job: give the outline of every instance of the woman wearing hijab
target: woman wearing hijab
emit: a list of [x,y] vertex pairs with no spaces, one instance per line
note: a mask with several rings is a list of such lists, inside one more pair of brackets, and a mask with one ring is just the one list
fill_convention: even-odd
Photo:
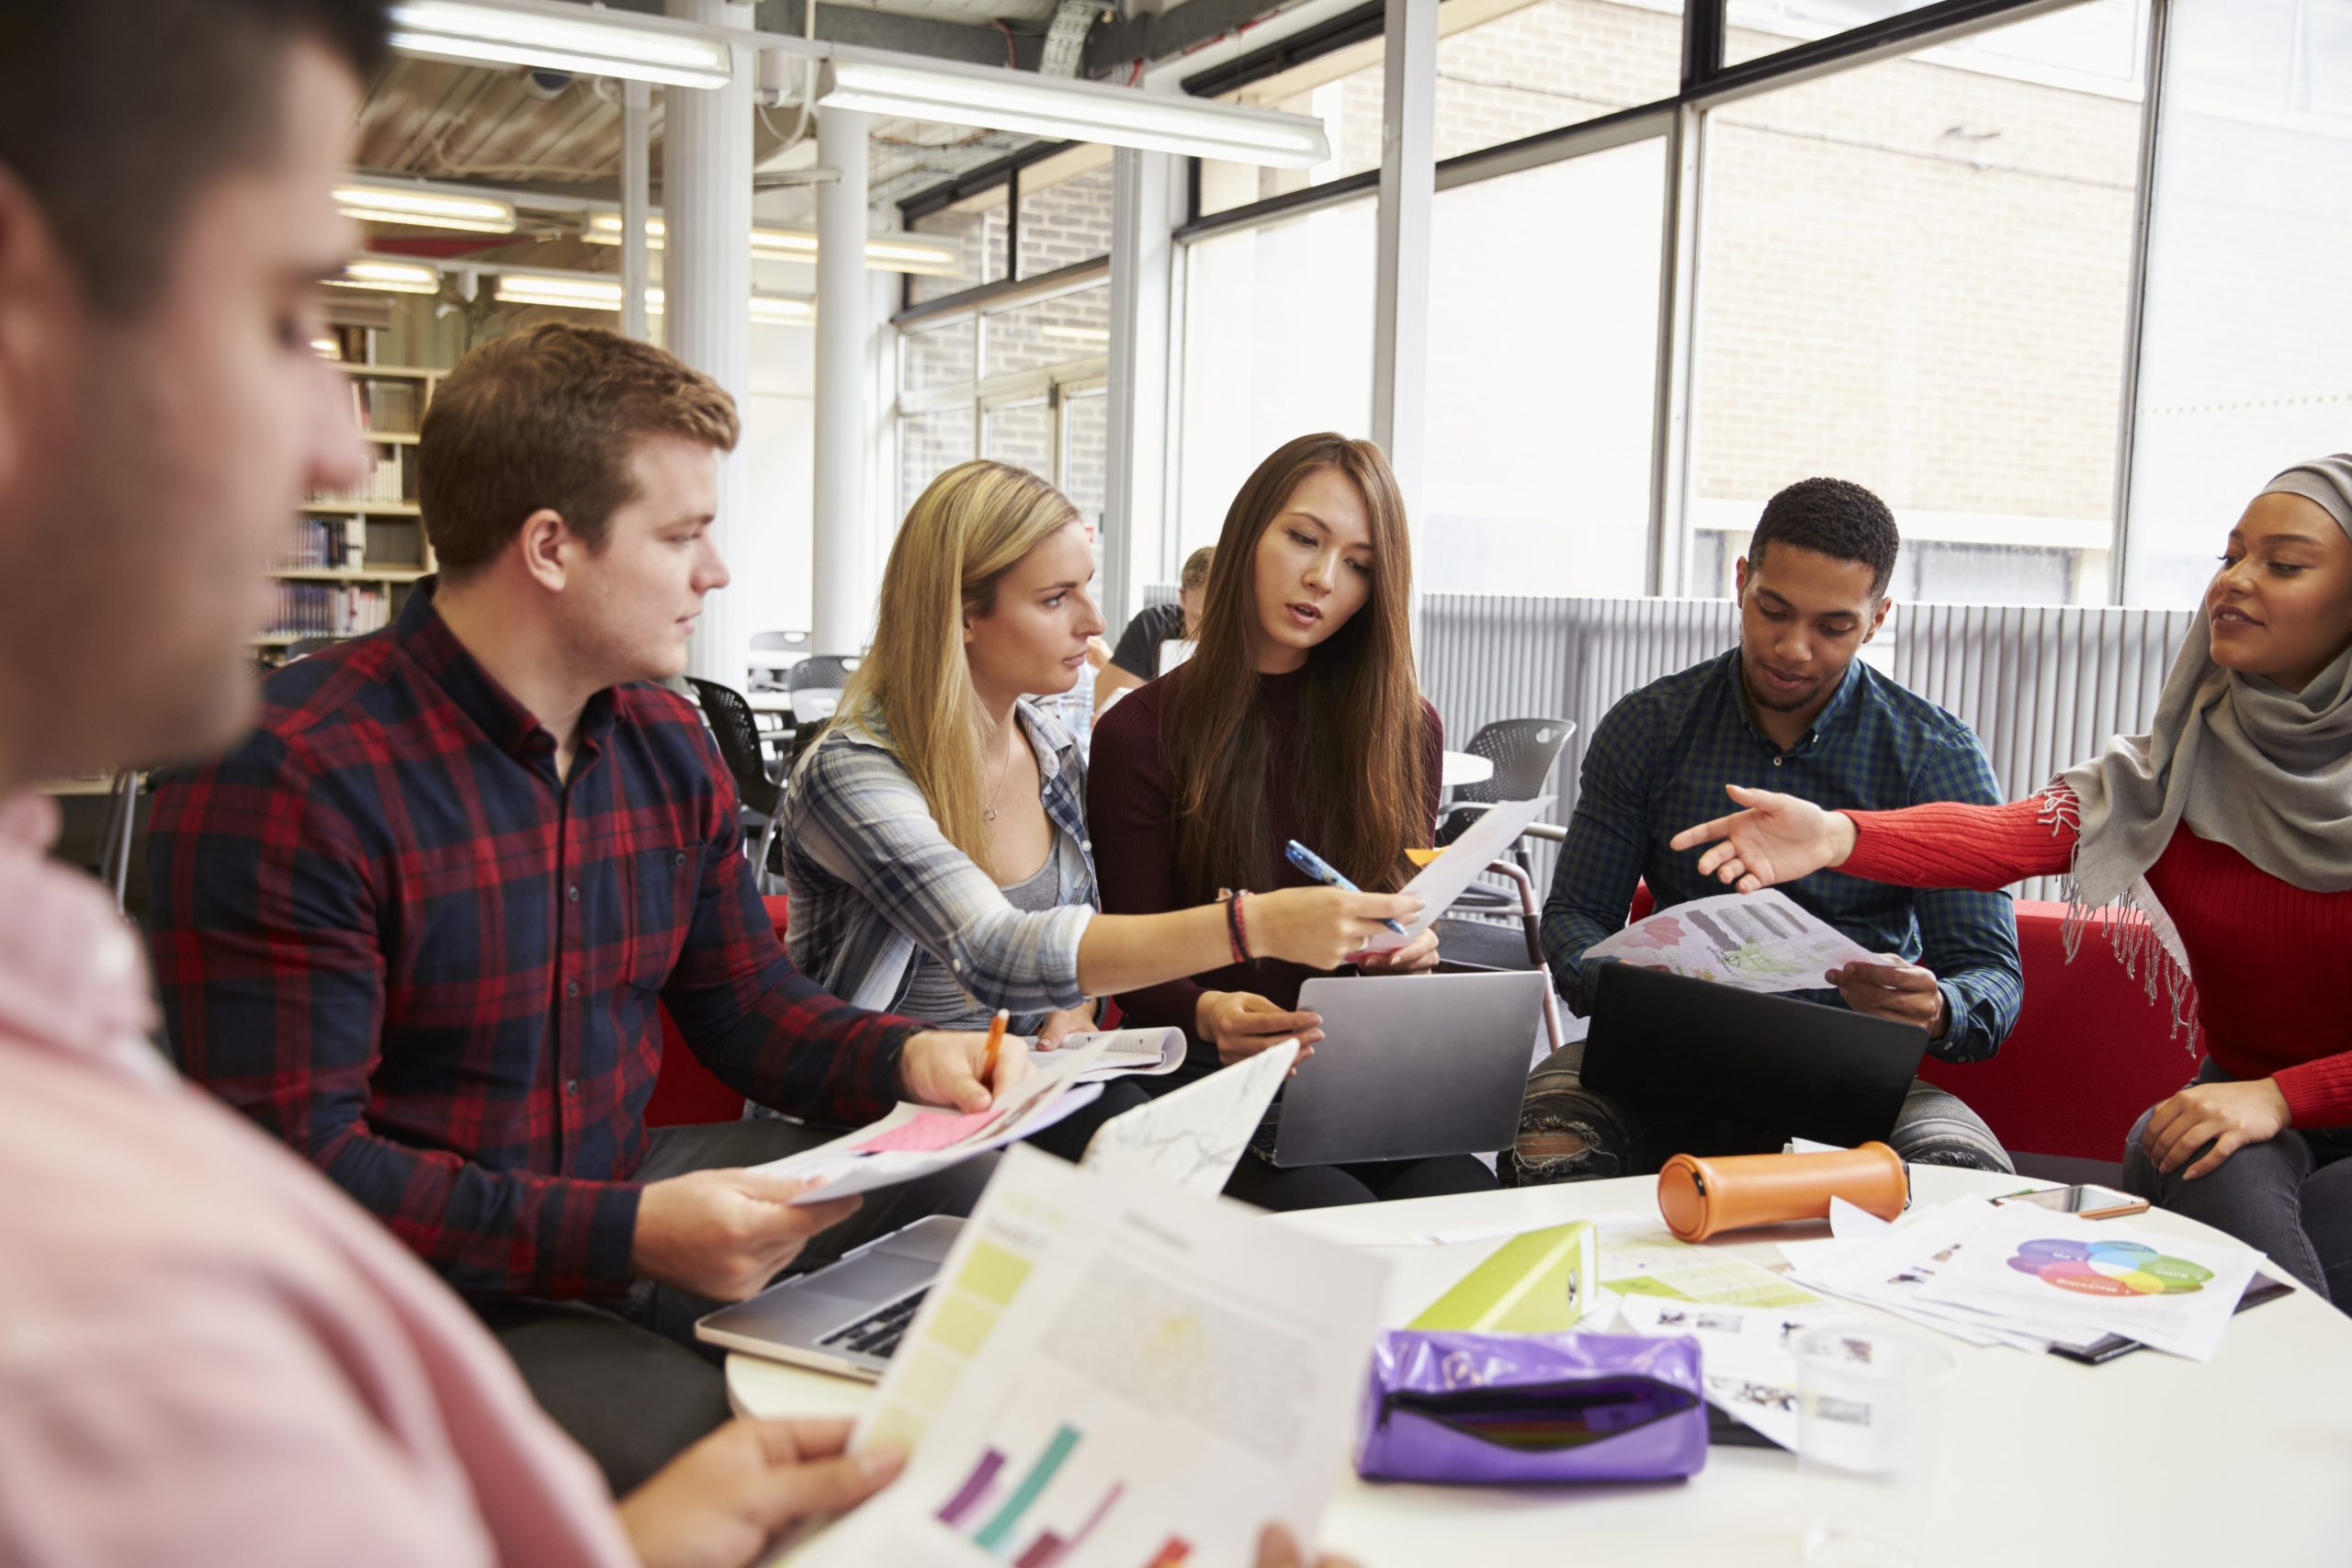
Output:
[[2150,998],[2163,983],[2178,1026],[2201,1032],[2209,1055],[2188,1086],[2143,1114],[2126,1145],[2126,1181],[2137,1194],[2238,1236],[2338,1303],[2352,1303],[2352,453],[2300,464],[2273,479],[2233,527],[2202,608],[2165,682],[2152,729],[2064,772],[2039,796],[2000,807],[1932,805],[1889,812],[1828,812],[1788,795],[1731,787],[1741,810],[1679,834],[1676,850],[1709,845],[1698,867],[1745,892],[1827,868],[1896,885],[1997,888],[2022,877],[2069,873],[2074,921],[2138,910],[2146,921],[2109,919],[2109,933],[2127,965],[2145,961]]

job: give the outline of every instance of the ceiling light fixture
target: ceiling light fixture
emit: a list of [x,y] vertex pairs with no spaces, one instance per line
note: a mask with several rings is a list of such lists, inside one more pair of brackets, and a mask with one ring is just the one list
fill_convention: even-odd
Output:
[[348,263],[341,275],[322,280],[332,287],[405,294],[430,295],[439,293],[439,274],[433,266],[418,264],[363,259]]
[[[953,247],[907,234],[871,235],[866,242],[866,265],[870,269],[935,276],[954,276],[961,270],[960,254]],[[807,262],[814,259],[820,247],[817,235],[810,231],[756,226],[752,231],[752,252],[755,258]],[[594,243],[617,245],[622,240],[624,224],[618,212],[591,212],[582,237]],[[666,239],[665,220],[655,216],[646,220],[649,248],[663,250]]]
[[[624,299],[620,282],[584,274],[509,272],[500,275],[493,297],[498,302],[618,312]],[[753,294],[750,300],[750,318],[756,324],[786,325],[805,324],[815,319],[811,301],[793,296]],[[665,290],[658,285],[645,290],[648,314],[659,315],[664,312]]]
[[1044,78],[1029,73],[943,62],[910,63],[899,57],[837,49],[820,77],[819,107],[863,110],[879,115],[1069,139],[1269,166],[1304,168],[1329,161],[1331,152],[1318,118],[1091,82]]
[[458,0],[403,0],[390,6],[391,46],[401,52],[465,62],[530,66],[687,87],[718,88],[733,78],[732,46],[692,30],[673,30],[580,6],[492,5]]
[[500,198],[453,194],[418,187],[353,184],[336,187],[333,196],[342,215],[363,221],[448,229],[470,232],[510,233],[516,228],[516,213],[513,203]]

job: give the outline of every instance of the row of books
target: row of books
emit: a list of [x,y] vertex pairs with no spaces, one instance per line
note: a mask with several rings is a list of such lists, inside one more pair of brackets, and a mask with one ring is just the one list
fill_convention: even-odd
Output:
[[305,569],[359,569],[367,563],[367,525],[364,517],[333,518],[303,517],[297,522],[293,547],[277,562],[277,570]]
[[378,380],[354,376],[351,386],[355,419],[362,429],[385,431],[395,434],[415,434],[419,428],[421,412],[420,388],[413,382],[402,379]]
[[282,582],[276,585],[276,602],[268,635],[285,637],[357,635],[387,625],[390,615],[390,594],[386,587]]
[[338,502],[397,503],[407,500],[404,463],[401,450],[376,458],[371,472],[357,485],[342,491],[320,492],[312,497],[313,502]]

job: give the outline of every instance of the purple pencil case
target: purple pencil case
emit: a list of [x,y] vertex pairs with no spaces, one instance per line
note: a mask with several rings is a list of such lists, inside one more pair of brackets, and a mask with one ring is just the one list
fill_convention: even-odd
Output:
[[1593,1334],[1512,1335],[1400,1330],[1384,1334],[1375,1347],[1362,1417],[1356,1468],[1365,1478],[1457,1483],[1490,1483],[1650,1481],[1690,1476],[1705,1464],[1709,1434],[1696,1340]]

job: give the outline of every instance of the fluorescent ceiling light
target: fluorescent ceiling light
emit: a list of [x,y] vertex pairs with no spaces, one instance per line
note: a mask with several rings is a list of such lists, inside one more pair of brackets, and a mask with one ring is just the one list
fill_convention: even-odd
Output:
[[501,274],[493,296],[499,303],[540,305],[618,311],[622,304],[622,290],[618,281],[603,281],[589,277],[567,277],[544,275]]
[[[870,269],[951,276],[960,270],[960,256],[954,247],[906,235],[871,235],[866,242],[866,265]],[[754,226],[752,231],[752,252],[756,258],[808,262],[818,254],[818,236],[810,231]],[[592,212],[582,238],[599,244],[620,244],[624,232],[621,216],[616,212]],[[664,249],[667,230],[663,220],[656,216],[646,220],[649,248]]]
[[754,294],[750,304],[751,320],[756,323],[784,325],[801,324],[813,321],[815,312],[810,301],[794,297]]
[[[582,274],[508,273],[500,275],[493,297],[499,303],[619,311],[624,299],[620,282]],[[802,324],[813,321],[814,309],[808,300],[790,296],[753,294],[750,301],[750,318],[755,324]],[[665,292],[655,285],[645,291],[648,314],[660,315],[664,311]]]
[[385,292],[426,295],[439,293],[439,273],[432,266],[420,264],[371,260],[356,260],[347,264],[342,275],[322,280],[330,286]]
[[1043,77],[1029,73],[940,62],[910,64],[837,51],[821,77],[818,107],[1097,142],[1270,166],[1305,168],[1328,161],[1330,150],[1321,121],[1312,118],[1091,82]]
[[420,188],[356,184],[337,187],[334,194],[340,213],[358,220],[441,228],[475,232],[505,233],[514,231],[516,219],[514,204],[499,198],[455,195]]
[[528,66],[707,89],[726,85],[733,76],[732,47],[718,39],[617,19],[610,13],[581,9],[577,18],[538,10],[453,0],[404,0],[390,6],[392,48],[404,52],[468,62]]

